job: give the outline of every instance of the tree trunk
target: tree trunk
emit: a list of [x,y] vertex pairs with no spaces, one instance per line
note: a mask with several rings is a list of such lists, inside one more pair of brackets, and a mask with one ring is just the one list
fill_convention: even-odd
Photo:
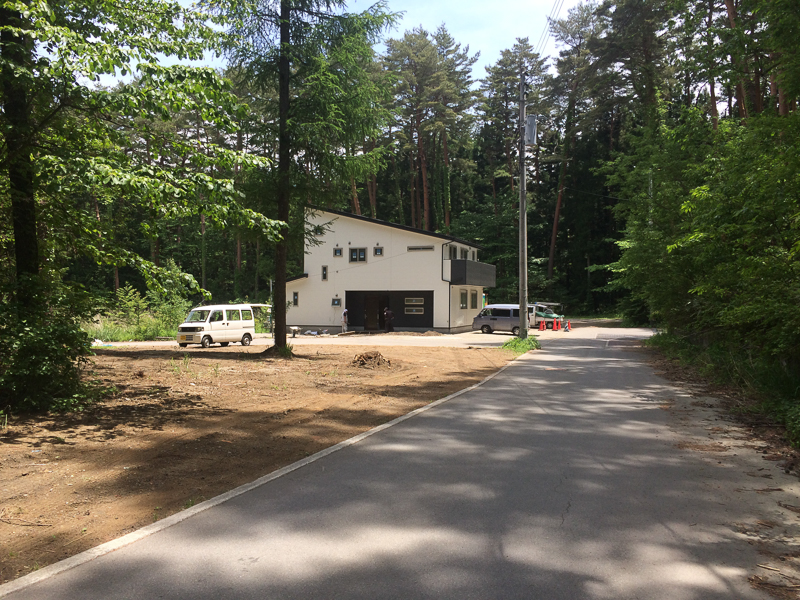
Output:
[[[32,156],[33,125],[28,90],[24,77],[18,77],[14,72],[15,67],[25,68],[30,66],[32,61],[32,43],[28,36],[12,34],[7,28],[28,28],[20,13],[7,9],[0,9],[0,26],[5,28],[0,35],[0,48],[5,65],[3,69],[2,101],[5,143],[7,155],[5,167],[8,179],[8,194],[10,198],[14,237],[14,250],[17,281],[21,282],[39,273],[39,262],[34,172]],[[27,285],[23,285],[19,292],[18,301],[22,307],[28,306],[34,299]]]
[[[739,118],[747,120],[748,114],[745,93],[745,79],[741,76],[736,85],[736,90],[737,102],[739,106]],[[736,28],[736,10],[732,0],[724,0],[726,7],[731,30]],[[740,72],[739,61],[732,53],[731,55],[732,60],[735,70]]]
[[351,177],[351,192],[352,212],[357,215],[362,215],[361,210],[357,192],[357,189],[354,177]]
[[377,218],[377,178],[376,174],[372,174],[368,182],[368,189],[370,205],[371,212],[371,216],[373,219]]
[[418,149],[418,155],[422,180],[421,182],[423,195],[423,220],[421,228],[425,230],[431,230],[431,211],[427,175],[427,166],[423,141],[421,133],[421,110],[418,109],[416,115],[416,122]]
[[443,130],[443,140],[442,138],[443,148],[444,169],[443,186],[444,214],[445,228],[449,231],[451,219],[451,206],[450,183],[450,166],[448,146],[447,135],[446,130]]
[[290,68],[289,57],[287,53],[291,41],[290,34],[291,0],[281,0],[279,32],[280,41],[279,62],[279,132],[277,218],[286,224],[281,231],[282,238],[276,242],[275,257],[275,283],[273,303],[274,329],[274,345],[279,348],[286,347],[286,285],[287,281],[288,229],[290,198],[290,156],[288,122],[289,118]]
[[717,107],[717,100],[716,95],[715,80],[713,76],[710,72],[711,66],[713,62],[711,55],[711,51],[713,47],[712,31],[713,22],[714,0],[709,0],[709,10],[707,20],[707,26],[709,58],[708,62],[709,66],[709,77],[710,109],[713,129],[717,131],[719,118]]
[[778,89],[778,98],[779,116],[788,116],[789,112],[789,103],[784,92],[783,87],[779,86]]
[[202,281],[201,285],[203,289],[207,289],[206,268],[206,254],[205,223],[206,219],[204,214],[201,214],[201,281]]
[[552,231],[550,248],[548,266],[548,273],[547,277],[548,281],[552,280],[554,268],[554,262],[560,212],[563,196],[566,174],[567,164],[571,147],[572,124],[574,119],[573,115],[575,108],[575,93],[577,86],[577,77],[572,84],[569,97],[565,130],[564,155],[560,176],[559,187]]
[[[368,197],[370,204],[371,218],[375,219],[377,212],[376,206],[377,186],[377,178],[375,172],[368,177],[366,182]],[[367,150],[371,152],[375,149],[376,143],[374,140],[370,140]]]
[[398,223],[405,225],[404,212],[400,183],[395,153],[393,153],[391,158],[395,183],[395,189],[398,205]]
[[258,301],[259,283],[259,263],[260,245],[258,237],[256,240],[255,253],[255,266],[254,289],[254,295],[253,297],[256,302]]
[[418,177],[416,169],[416,162],[412,152],[409,156],[410,160],[410,165],[411,179],[410,183],[411,203],[411,223],[412,227],[419,228],[417,217],[419,210],[419,200],[417,190],[417,179]]

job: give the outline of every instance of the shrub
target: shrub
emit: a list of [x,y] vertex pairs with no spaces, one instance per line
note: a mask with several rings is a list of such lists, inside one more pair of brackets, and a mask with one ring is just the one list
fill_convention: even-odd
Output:
[[7,288],[1,291],[2,301],[0,311],[0,396],[3,400],[0,413],[72,409],[88,401],[94,391],[80,376],[91,354],[90,340],[79,324],[89,310],[90,304],[87,294],[78,286],[69,287],[61,282],[44,275],[25,282],[35,301],[22,306],[17,300],[17,289]]
[[522,354],[532,350],[540,349],[541,346],[538,340],[534,337],[529,337],[525,339],[522,339],[518,337],[513,337],[503,343],[502,348],[510,350],[517,354]]

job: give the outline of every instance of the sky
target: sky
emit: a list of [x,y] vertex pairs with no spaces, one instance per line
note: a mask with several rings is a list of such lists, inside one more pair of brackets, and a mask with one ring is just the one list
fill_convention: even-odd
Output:
[[[469,45],[471,55],[480,50],[480,57],[474,68],[473,76],[477,79],[485,76],[485,66],[493,64],[499,59],[502,50],[511,48],[517,38],[528,37],[531,44],[538,49],[541,36],[547,25],[547,17],[555,10],[561,18],[566,17],[568,9],[578,4],[580,0],[497,0],[491,3],[484,0],[388,0],[389,11],[405,13],[394,31],[389,33],[387,37],[402,37],[404,32],[420,25],[431,33],[443,22],[453,38],[464,46]],[[350,0],[347,7],[349,11],[363,11],[373,4],[375,0]],[[556,56],[557,52],[552,39],[548,35],[542,56]]]
[[[456,42],[469,47],[470,55],[480,52],[480,56],[473,68],[473,80],[485,77],[485,67],[495,63],[499,58],[502,50],[511,48],[517,38],[527,37],[535,49],[539,49],[542,56],[557,56],[557,49],[547,31],[547,16],[566,17],[569,9],[578,4],[581,0],[496,0],[492,3],[481,0],[387,0],[389,12],[403,13],[395,29],[387,33],[388,38],[399,38],[408,30],[419,26],[432,33],[443,23]],[[361,12],[372,6],[377,0],[348,0],[346,7],[347,12]],[[225,60],[210,56],[207,60],[192,64],[222,68]],[[131,79],[118,77],[103,76],[100,83],[109,87],[118,81]],[[169,58],[163,61],[164,65],[174,64],[176,60]],[[191,5],[194,0],[178,0],[185,5]]]

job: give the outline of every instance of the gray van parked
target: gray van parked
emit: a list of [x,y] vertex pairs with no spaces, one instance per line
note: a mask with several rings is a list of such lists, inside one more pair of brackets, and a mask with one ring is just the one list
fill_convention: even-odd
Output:
[[519,325],[519,305],[507,304],[493,304],[485,306],[478,315],[473,319],[472,330],[480,330],[484,333],[491,333],[495,331],[506,331],[510,332],[514,335],[518,335],[520,330]]

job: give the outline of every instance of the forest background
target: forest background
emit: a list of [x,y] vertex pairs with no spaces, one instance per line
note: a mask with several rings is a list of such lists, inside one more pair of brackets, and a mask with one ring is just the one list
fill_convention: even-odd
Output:
[[[800,91],[800,7],[795,0],[615,0],[582,3],[549,24],[559,56],[542,57],[528,38],[518,38],[482,75],[474,72],[476,57],[466,41],[452,38],[445,23],[432,32],[417,28],[395,35],[390,28],[398,17],[385,2],[351,14],[343,2],[316,0],[208,0],[191,7],[166,0],[76,1],[4,0],[0,9],[0,94],[2,98],[0,225],[0,411],[69,408],[92,396],[80,367],[91,352],[87,324],[99,320],[138,326],[140,335],[152,336],[174,327],[190,305],[202,300],[285,303],[285,277],[302,272],[306,206],[332,208],[476,241],[484,248],[480,259],[497,266],[497,287],[488,291],[491,301],[514,301],[517,291],[519,88],[521,72],[528,82],[527,113],[538,115],[538,139],[527,155],[529,298],[563,302],[571,314],[621,314],[631,322],[663,326],[666,344],[738,383],[769,390],[774,412],[800,432],[800,202],[800,119],[796,110]],[[225,57],[224,70],[187,66],[210,52]],[[285,345],[285,315],[276,310],[276,343]],[[130,75],[131,81],[103,88],[101,77]]]

